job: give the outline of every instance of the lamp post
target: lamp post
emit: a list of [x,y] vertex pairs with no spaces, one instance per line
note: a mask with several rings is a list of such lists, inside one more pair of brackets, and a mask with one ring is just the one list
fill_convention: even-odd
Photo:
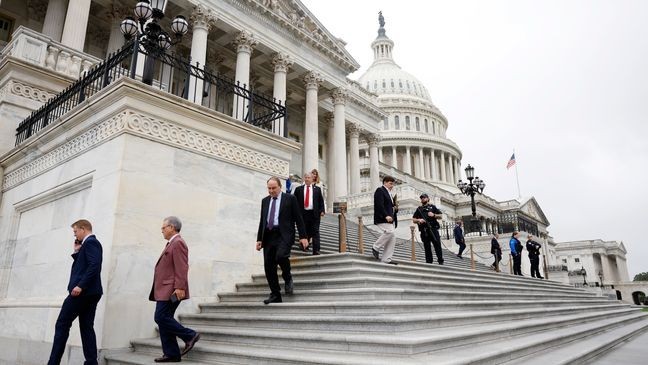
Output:
[[476,193],[482,194],[485,187],[485,182],[478,177],[474,177],[474,168],[469,164],[465,169],[466,177],[469,181],[467,183],[460,180],[458,181],[457,186],[462,193],[466,195],[471,197],[471,201],[472,217],[471,219],[472,231],[478,229],[481,234],[481,228],[477,228],[479,224],[476,214],[476,207],[474,197]]
[[586,281],[586,273],[587,275],[586,271],[582,265],[581,271],[580,269],[580,273],[583,277],[584,283],[583,281],[583,286],[588,286],[588,285]]
[[155,59],[150,55],[163,53],[173,45],[177,44],[188,31],[188,22],[183,16],[179,15],[174,18],[171,24],[171,31],[175,38],[175,40],[158,24],[159,20],[163,18],[166,0],[141,0],[135,5],[134,14],[137,19],[129,16],[122,21],[120,25],[120,29],[127,41],[136,36],[135,48],[135,52],[139,51],[138,43],[142,45],[148,55],[145,61],[142,80],[146,84],[151,85],[153,80],[153,72],[155,64]]

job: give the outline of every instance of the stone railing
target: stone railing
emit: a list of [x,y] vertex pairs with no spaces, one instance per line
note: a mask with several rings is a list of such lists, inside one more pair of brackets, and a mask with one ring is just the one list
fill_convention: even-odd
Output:
[[53,40],[46,36],[23,26],[21,26],[13,33],[11,42],[5,46],[2,52],[2,59],[8,57],[12,57],[46,68],[59,74],[74,79],[78,79],[84,72],[88,71],[95,65],[102,61],[97,58],[73,49]]

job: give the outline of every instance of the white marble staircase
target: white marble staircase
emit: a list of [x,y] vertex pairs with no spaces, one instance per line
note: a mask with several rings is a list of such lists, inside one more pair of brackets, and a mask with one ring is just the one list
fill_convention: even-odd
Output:
[[[585,363],[617,344],[648,329],[648,313],[586,291],[554,282],[485,271],[472,271],[460,265],[432,265],[402,261],[396,266],[382,264],[367,256],[347,253],[292,258],[295,292],[292,296],[284,295],[284,303],[267,305],[260,303],[269,294],[264,275],[254,275],[249,282],[238,284],[236,292],[220,294],[220,302],[202,305],[200,313],[180,316],[182,322],[202,333],[202,339],[182,362],[188,364],[493,364],[568,364]],[[152,359],[161,355],[159,338],[132,340],[133,352],[108,355],[106,359],[109,365],[153,364]]]

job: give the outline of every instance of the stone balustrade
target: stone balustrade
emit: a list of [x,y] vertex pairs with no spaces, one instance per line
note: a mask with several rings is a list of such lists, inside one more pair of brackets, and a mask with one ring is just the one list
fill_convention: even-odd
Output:
[[73,49],[53,40],[46,36],[24,26],[20,26],[13,34],[11,42],[5,46],[2,52],[2,58],[11,57],[37,65],[46,68],[59,74],[74,79],[78,79],[83,73],[88,71],[95,65],[102,61],[100,59]]

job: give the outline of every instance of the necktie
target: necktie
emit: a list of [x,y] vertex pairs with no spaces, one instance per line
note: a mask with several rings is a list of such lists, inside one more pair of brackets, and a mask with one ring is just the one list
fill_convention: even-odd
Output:
[[268,216],[267,229],[270,230],[273,228],[274,224],[274,218],[276,207],[276,197],[273,197],[272,199],[270,211]]
[[310,200],[310,185],[307,185],[306,195],[305,197],[304,206],[305,208],[309,206]]

